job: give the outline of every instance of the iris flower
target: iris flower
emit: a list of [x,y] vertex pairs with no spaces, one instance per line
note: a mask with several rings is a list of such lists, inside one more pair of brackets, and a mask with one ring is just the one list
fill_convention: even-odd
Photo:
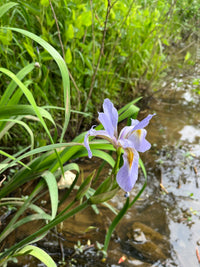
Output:
[[103,112],[99,114],[98,118],[104,127],[105,130],[95,130],[93,125],[92,127],[85,136],[84,144],[88,152],[89,159],[92,157],[92,152],[89,146],[88,140],[89,136],[96,136],[108,140],[115,148],[117,150],[121,148],[124,150],[123,159],[123,166],[119,170],[116,177],[117,182],[122,189],[127,192],[131,191],[138,177],[139,156],[138,152],[144,152],[151,148],[151,144],[145,139],[147,131],[143,128],[147,126],[150,120],[155,114],[149,115],[144,119],[140,121],[133,119],[131,121],[131,126],[125,126],[118,135],[117,127],[118,123],[118,113],[112,102],[108,99],[105,99],[103,105]]

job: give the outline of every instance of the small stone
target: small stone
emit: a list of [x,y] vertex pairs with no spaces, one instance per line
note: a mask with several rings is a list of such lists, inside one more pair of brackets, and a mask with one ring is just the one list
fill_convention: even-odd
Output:
[[64,174],[64,178],[62,175],[58,183],[58,188],[61,189],[69,188],[72,184],[76,176],[73,172],[69,171],[66,171]]
[[127,243],[132,246],[137,253],[141,255],[149,262],[154,262],[158,260],[165,260],[167,257],[169,250],[169,243],[165,238],[165,237],[160,234],[150,227],[142,223],[136,222],[131,226],[127,234],[128,239]]
[[136,229],[138,228],[134,229],[133,234],[133,240],[136,242],[143,243],[147,241],[146,237],[145,236],[145,235],[140,228]]

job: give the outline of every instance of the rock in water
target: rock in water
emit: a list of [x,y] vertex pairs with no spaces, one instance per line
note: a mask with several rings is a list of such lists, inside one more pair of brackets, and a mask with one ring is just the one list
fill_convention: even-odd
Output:
[[141,257],[145,260],[149,262],[154,262],[159,260],[163,260],[167,259],[167,257],[169,250],[169,243],[164,236],[154,230],[148,226],[144,224],[139,222],[135,222],[131,227],[128,232],[127,235],[128,239],[127,243],[133,248],[135,252],[134,254],[135,254]]

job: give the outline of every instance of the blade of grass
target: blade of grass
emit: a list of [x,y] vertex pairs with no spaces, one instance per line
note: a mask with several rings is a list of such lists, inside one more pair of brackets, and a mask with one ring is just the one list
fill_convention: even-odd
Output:
[[49,220],[47,221],[51,220],[51,216],[48,214],[44,213],[42,214],[35,214],[27,216],[22,219],[18,221],[14,224],[10,225],[10,226],[0,237],[0,242],[1,242],[10,234],[16,229],[26,223],[29,223],[35,220]]
[[[47,152],[32,160],[29,166],[31,170],[22,169],[18,171],[6,185],[6,187],[4,186],[0,191],[0,198],[1,198],[8,194],[23,184],[29,181],[37,178],[40,177],[43,171],[48,169],[52,164],[52,162],[55,162],[56,156],[56,154],[54,153],[49,154],[49,151],[53,149],[60,148],[64,146],[71,146],[74,148],[76,144],[74,143],[68,143],[64,144],[56,144],[38,148],[28,152],[22,155],[18,158],[17,157],[16,161],[35,154],[43,152]],[[9,168],[11,164],[6,165],[4,169],[0,170],[0,173],[4,172],[5,170]],[[78,144],[79,150],[81,146],[82,148],[82,144]],[[54,156],[52,160],[52,155]]]
[[[19,156],[24,154],[26,151],[30,149],[30,146],[27,147],[19,151],[13,155],[11,155],[17,159],[18,156],[19,158]],[[5,164],[9,163],[11,159],[10,158],[6,158],[6,159],[1,162],[1,163]]]
[[[111,167],[114,167],[115,163],[115,160],[107,153],[103,151],[94,149],[92,151],[93,157],[97,157],[102,159],[106,161]],[[77,153],[72,157],[71,158],[71,159],[76,158],[84,157],[88,156],[88,153],[85,148],[84,150],[82,150]]]
[[[3,240],[6,235],[7,231],[15,224],[18,219],[30,205],[33,198],[40,192],[41,188],[41,183],[45,181],[41,180],[43,181],[41,182],[40,181],[31,193],[30,196],[26,199],[20,208],[15,214],[10,221],[3,230],[0,234],[0,243]],[[3,189],[7,189],[7,186],[3,188]],[[8,192],[6,195],[7,195],[10,193]]]
[[[75,110],[72,110],[71,108],[71,112],[74,113],[80,114],[86,117],[93,117],[93,115],[89,113],[79,111]],[[53,106],[46,105],[48,106],[43,106],[43,108],[54,109],[61,110],[65,111],[65,108],[61,107]]]
[[[0,206],[7,206],[5,205],[9,206],[11,205],[14,206],[20,206],[24,205],[25,201],[25,198],[21,197],[23,198],[7,197],[6,198],[2,198],[0,202]],[[31,204],[31,202],[28,206],[29,209],[39,214],[46,214],[43,209],[38,206],[34,204]],[[51,216],[49,214],[48,220],[51,220]],[[39,193],[39,192],[40,191],[36,192]]]
[[13,160],[17,160],[15,161],[17,162],[26,168],[30,170],[30,169],[27,165],[20,161],[16,159],[16,158],[9,154],[1,150],[0,149],[0,154],[9,158]]
[[[17,104],[19,105],[0,106],[0,118],[8,118],[12,116],[25,115],[34,115],[36,114],[34,108],[30,105],[21,105]],[[49,120],[50,121],[55,125],[55,123],[50,113],[41,107],[37,107],[38,111],[40,112],[41,116]]]
[[17,83],[17,84],[21,89],[29,102],[33,108],[35,112],[35,113],[39,119],[44,128],[48,135],[52,143],[53,143],[53,140],[49,131],[38,107],[32,94],[28,88],[19,80],[15,74],[8,70],[4,68],[0,68],[0,72],[4,73]]
[[[11,122],[8,124],[9,128],[10,129],[13,125],[18,124],[22,125],[27,131],[29,133],[31,140],[31,151],[34,147],[34,136],[32,131],[28,125],[22,121],[18,120],[11,119],[7,119],[1,120],[0,118],[0,122],[4,121]],[[2,132],[0,132],[0,139],[2,138],[5,133],[6,135],[7,130],[7,126],[6,128],[5,126]]]
[[52,215],[52,219],[54,219],[56,215],[58,207],[58,189],[57,182],[55,177],[51,172],[47,171],[45,172],[44,172],[42,176],[44,179],[48,187],[50,196],[51,204]]
[[[17,85],[13,79],[7,87],[4,93],[1,98],[0,102],[0,106],[1,106],[5,105],[9,103],[10,105],[9,100],[10,98],[17,86]],[[34,68],[35,63],[30,63],[32,64],[29,64],[21,70],[18,72],[16,76],[17,76],[19,80],[22,80],[27,74],[31,72]],[[16,96],[14,98],[16,101]],[[17,104],[16,102],[15,104]],[[20,91],[21,93],[21,90]]]
[[[61,143],[49,145],[40,147],[27,152],[15,159],[14,163],[18,161],[28,157],[34,155],[45,152],[48,152],[57,149],[59,149],[67,147],[76,147],[77,145],[78,149],[79,149],[83,147],[83,144],[72,142],[70,143]],[[1,171],[0,170],[0,174],[6,170],[6,169],[10,167],[9,164],[6,168]],[[41,159],[42,161],[42,158]]]
[[129,207],[129,197],[128,197],[125,203],[123,208],[122,208],[118,214],[112,222],[110,226],[106,235],[105,241],[104,242],[104,246],[103,250],[105,253],[106,254],[108,247],[111,236],[113,232],[120,220],[121,220],[128,209]]
[[18,5],[18,3],[10,2],[6,4],[4,4],[4,5],[0,7],[0,18],[11,8],[17,5]]
[[37,258],[38,259],[48,267],[55,267],[57,266],[53,260],[44,250],[32,245],[28,245],[26,246],[16,253],[21,255],[25,254],[25,255],[29,254]]

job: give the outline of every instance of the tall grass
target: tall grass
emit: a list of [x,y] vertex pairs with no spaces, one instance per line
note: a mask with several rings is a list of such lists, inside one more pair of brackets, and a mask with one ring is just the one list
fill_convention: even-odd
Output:
[[[2,3],[6,3],[10,16],[1,16],[1,25],[14,26],[20,28],[23,24],[25,29],[39,36],[53,46],[60,54],[67,64],[71,81],[71,103],[73,112],[68,132],[72,137],[81,127],[81,122],[90,123],[91,118],[76,112],[96,112],[101,104],[100,98],[110,97],[117,103],[119,94],[121,95],[120,104],[127,98],[151,93],[159,88],[158,81],[167,75],[171,56],[171,47],[178,46],[183,41],[197,34],[199,1],[192,4],[188,1],[145,1],[141,0],[133,1],[105,1],[101,3],[95,0],[91,1],[53,1],[50,6],[49,1],[15,1],[18,3],[9,3],[8,0],[3,0]],[[9,28],[0,30],[1,42],[1,66],[6,68],[16,73],[27,65],[30,61],[39,62],[41,68],[37,68],[29,74],[31,91],[37,92],[37,102],[46,105],[60,106],[60,98],[63,103],[68,100],[69,95],[62,94],[62,90],[57,90],[58,86],[62,81],[62,77],[51,57],[42,47],[37,44],[35,39],[31,39],[26,35],[14,34]],[[57,110],[51,111],[58,116],[58,121],[62,124],[63,120]],[[4,76],[2,82],[9,82]],[[69,118],[65,117],[66,125]],[[64,92],[68,92],[64,86]],[[187,49],[183,52],[187,53]]]

